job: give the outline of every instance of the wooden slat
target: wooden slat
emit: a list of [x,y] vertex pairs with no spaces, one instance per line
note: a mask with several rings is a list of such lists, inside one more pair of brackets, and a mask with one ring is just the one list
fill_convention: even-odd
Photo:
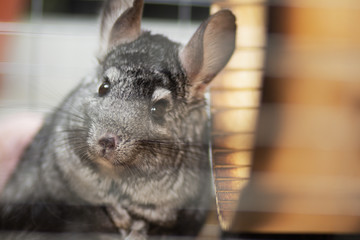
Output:
[[227,69],[234,70],[261,70],[263,67],[264,57],[264,53],[263,49],[259,48],[249,48],[245,49],[236,49],[232,56],[227,65]]
[[266,37],[265,32],[265,27],[264,23],[266,15],[266,8],[263,4],[264,1],[252,1],[254,0],[240,3],[240,1],[225,1],[213,4],[211,8],[212,13],[218,12],[217,11],[222,8],[230,8],[237,18],[237,26],[236,45],[238,48],[243,47],[261,47],[265,46],[265,41]]
[[223,134],[221,135],[213,134],[212,139],[213,148],[216,149],[221,149],[226,150],[230,149],[235,150],[249,150],[253,148],[254,134],[252,133],[234,133],[232,134]]
[[215,166],[219,167],[220,166],[242,166],[242,167],[251,165],[251,152],[249,151],[230,151],[232,152],[224,151],[216,151],[216,148],[213,152],[213,161],[215,165]]
[[230,166],[232,167],[215,167],[213,170],[216,177],[217,178],[247,178],[249,177],[250,167],[236,167]]
[[231,179],[232,180],[224,179],[219,179],[216,183],[216,189],[219,191],[238,191],[238,192],[248,183],[247,178],[243,178],[245,179],[239,179],[235,180]]
[[218,111],[213,115],[212,122],[212,129],[214,133],[218,132],[237,133],[242,132],[246,133],[250,132],[254,132],[258,110],[256,109],[237,109],[235,110],[230,110]]
[[219,201],[219,203],[218,203],[220,208],[224,211],[234,211],[232,210],[237,208],[238,201]]
[[211,93],[211,106],[218,109],[229,108],[255,108],[259,106],[260,92],[261,91],[255,90],[235,90],[231,91],[217,90],[212,90]]
[[214,79],[211,85],[211,90],[226,90],[231,89],[229,90],[240,89],[259,89],[261,86],[262,75],[262,71],[252,70],[241,70],[243,71],[231,70],[225,69]]
[[[273,212],[240,212],[236,213],[229,211],[225,212],[222,212],[222,219],[228,223],[226,226],[229,231],[235,232],[249,232],[250,227],[251,225],[251,232],[259,234],[263,233],[292,234],[294,233],[299,234],[303,233],[308,234],[358,234],[358,231],[353,231],[359,227],[354,223],[358,222],[358,216],[345,215],[332,215],[324,214],[326,215],[310,214],[297,214]],[[262,224],[258,224],[253,228],[255,222],[259,222],[260,219]],[[286,228],[283,226],[289,226]],[[356,237],[352,239],[357,239]]]
[[239,199],[239,195],[240,197],[239,191],[229,192],[231,191],[225,191],[223,192],[217,192],[218,200],[221,201],[238,201]]

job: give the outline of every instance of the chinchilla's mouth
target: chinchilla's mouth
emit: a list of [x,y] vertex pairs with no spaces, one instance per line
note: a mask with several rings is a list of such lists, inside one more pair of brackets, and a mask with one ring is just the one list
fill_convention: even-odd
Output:
[[102,151],[104,150],[99,150],[96,155],[96,162],[97,162],[103,165],[114,167],[125,167],[131,165],[133,161],[134,163],[135,158],[136,157],[132,156],[131,152],[119,151],[120,150],[110,152]]

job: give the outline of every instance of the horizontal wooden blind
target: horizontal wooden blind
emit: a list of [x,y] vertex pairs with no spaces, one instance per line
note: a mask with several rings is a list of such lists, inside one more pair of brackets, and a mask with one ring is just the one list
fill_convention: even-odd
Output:
[[238,203],[236,215],[229,229],[236,232],[275,233],[360,233],[360,210],[359,206],[360,186],[360,80],[360,27],[360,2],[351,0],[282,0],[268,1],[268,29],[265,68],[261,104],[258,121],[250,180]]
[[250,171],[255,128],[260,98],[261,81],[263,72],[263,66],[265,39],[265,8],[264,1],[258,0],[228,0],[215,3],[211,6],[211,12],[214,13],[223,8],[230,9],[236,15],[237,21],[237,28],[236,49],[226,68],[218,76],[214,81],[211,87],[212,136],[212,155],[218,213],[220,224],[223,230],[228,230],[232,223],[241,191],[248,181]]

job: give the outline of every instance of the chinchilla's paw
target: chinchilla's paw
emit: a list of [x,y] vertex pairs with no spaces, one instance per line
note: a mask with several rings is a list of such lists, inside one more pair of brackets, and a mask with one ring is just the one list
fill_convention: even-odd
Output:
[[128,212],[119,205],[115,207],[111,206],[109,206],[106,208],[113,222],[118,229],[122,229],[127,230],[131,228],[132,220]]
[[126,236],[125,240],[146,240],[147,238],[147,224],[142,220],[137,220],[135,221],[134,221],[131,227],[131,230],[128,236]]

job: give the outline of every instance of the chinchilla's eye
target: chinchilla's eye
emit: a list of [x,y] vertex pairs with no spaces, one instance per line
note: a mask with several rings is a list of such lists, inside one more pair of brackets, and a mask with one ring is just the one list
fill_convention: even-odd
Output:
[[169,103],[167,100],[163,99],[156,101],[151,107],[150,112],[153,119],[159,123],[161,123],[164,121],[164,117],[167,111]]
[[110,88],[110,83],[108,78],[105,78],[103,83],[100,86],[98,90],[98,93],[100,97],[104,96],[109,92]]

